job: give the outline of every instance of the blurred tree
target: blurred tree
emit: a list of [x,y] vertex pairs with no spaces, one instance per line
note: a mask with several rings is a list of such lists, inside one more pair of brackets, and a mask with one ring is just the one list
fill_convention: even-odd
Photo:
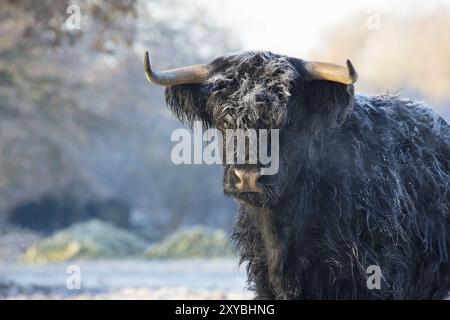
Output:
[[92,42],[92,47],[96,49],[105,49],[105,44],[109,42],[120,42],[130,45],[133,41],[133,34],[129,32],[129,25],[136,16],[136,0],[124,0],[97,1],[93,0],[81,1],[66,0],[60,1],[37,1],[15,0],[5,0],[2,4],[2,10],[0,14],[1,28],[4,32],[13,31],[15,39],[21,41],[23,45],[34,48],[41,45],[55,47],[59,46],[65,43],[74,44],[83,34],[80,29],[70,29],[66,22],[75,11],[70,10],[71,6],[78,7],[82,25],[95,25],[95,36]]
[[450,36],[450,9],[443,7],[438,10],[418,15],[409,16],[380,14],[380,24],[372,28],[368,21],[370,15],[361,13],[334,27],[324,34],[322,45],[312,53],[316,58],[341,63],[349,57],[356,67],[360,75],[357,85],[363,90],[370,93],[388,90],[392,92],[403,90],[407,93],[425,99],[450,121],[450,44],[448,40]]
[[[220,170],[216,168],[197,169],[176,167],[170,161],[170,133],[178,125],[164,106],[162,89],[148,85],[142,71],[142,54],[145,48],[151,48],[152,59],[159,68],[208,59],[236,48],[228,31],[217,27],[209,17],[207,10],[179,0],[127,1],[90,1],[5,1],[0,17],[0,220],[15,207],[48,196],[88,201],[92,198],[115,198],[123,200],[141,212],[136,221],[153,226],[149,231],[159,233],[176,228],[180,224],[201,223],[226,226],[231,224],[230,206],[222,197],[220,187]],[[64,26],[68,5],[79,4],[81,15],[81,30],[69,30]],[[209,181],[197,184],[208,171]],[[189,189],[177,181],[190,181]]]
[[[11,1],[7,0],[2,3],[0,15],[0,81],[0,114],[0,211],[5,211],[23,201],[28,201],[47,193],[56,193],[63,188],[82,189],[86,188],[85,178],[80,178],[81,166],[73,156],[74,150],[70,143],[76,143],[73,138],[84,134],[82,125],[77,129],[73,118],[89,118],[91,123],[96,117],[73,113],[78,108],[77,101],[71,93],[74,89],[73,84],[65,82],[61,74],[64,68],[50,57],[52,50],[74,46],[84,33],[79,30],[68,29],[65,22],[69,15],[67,10],[75,1]],[[135,14],[136,1],[84,1],[78,3],[83,24],[89,24],[97,27],[90,29],[90,47],[98,51],[103,50],[106,43],[113,41],[131,45],[130,31],[117,22]],[[114,36],[107,30],[115,30]]]

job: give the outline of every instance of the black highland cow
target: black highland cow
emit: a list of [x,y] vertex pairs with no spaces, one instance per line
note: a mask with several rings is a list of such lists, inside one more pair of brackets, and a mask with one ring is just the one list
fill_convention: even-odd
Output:
[[[272,176],[259,176],[259,165],[225,165],[224,192],[238,201],[240,207],[234,235],[242,261],[247,261],[250,288],[256,292],[257,298],[296,299],[444,299],[450,287],[450,125],[423,104],[393,95],[363,96],[354,94],[355,71],[348,60],[347,67],[307,61],[266,52],[250,52],[219,58],[207,65],[199,65],[159,72],[152,71],[146,54],[145,67],[149,81],[166,86],[166,102],[182,122],[200,120],[207,126],[219,128],[255,128],[280,129],[280,161],[278,173]],[[382,271],[381,289],[368,289],[366,272],[369,265],[378,265]],[[260,187],[258,192],[240,192],[238,186],[242,179],[252,179]]]

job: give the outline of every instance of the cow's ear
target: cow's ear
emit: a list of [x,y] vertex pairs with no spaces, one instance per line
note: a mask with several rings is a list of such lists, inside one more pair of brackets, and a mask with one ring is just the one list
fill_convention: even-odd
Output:
[[206,112],[205,107],[207,99],[207,90],[203,84],[188,84],[186,85],[179,85],[168,87],[166,87],[165,94],[166,102],[175,115],[181,122],[192,126],[194,121],[201,121],[205,127],[212,127],[212,122],[208,113]]
[[304,84],[303,98],[305,105],[306,112],[319,120],[328,127],[334,127],[339,126],[343,123],[353,107],[354,101],[354,89],[353,85],[342,84],[330,81],[306,81]]
[[353,107],[354,99],[354,88],[352,84],[345,84],[333,81],[325,80],[313,80],[310,73],[305,66],[305,61],[297,58],[288,58],[298,73],[296,92],[300,97],[301,105],[297,106],[301,109],[301,118],[305,125],[309,125],[315,130],[322,126],[331,127],[336,127],[343,123]]

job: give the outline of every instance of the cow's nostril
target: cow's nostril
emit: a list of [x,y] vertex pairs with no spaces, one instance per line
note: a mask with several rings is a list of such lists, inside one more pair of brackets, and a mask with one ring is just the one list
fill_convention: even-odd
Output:
[[261,192],[261,188],[258,182],[259,178],[261,177],[261,173],[258,171],[247,171],[239,169],[234,169],[234,173],[238,179],[238,181],[235,185],[238,191],[241,192]]
[[234,169],[234,173],[238,179],[238,183],[242,183],[243,182],[243,178],[244,172],[243,170]]

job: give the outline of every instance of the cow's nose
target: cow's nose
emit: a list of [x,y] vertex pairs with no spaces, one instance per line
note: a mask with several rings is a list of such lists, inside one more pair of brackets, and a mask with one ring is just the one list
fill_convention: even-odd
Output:
[[257,171],[247,171],[239,169],[234,169],[234,172],[238,179],[238,181],[235,185],[239,193],[240,192],[262,192],[261,187],[258,181],[261,176],[261,173]]

